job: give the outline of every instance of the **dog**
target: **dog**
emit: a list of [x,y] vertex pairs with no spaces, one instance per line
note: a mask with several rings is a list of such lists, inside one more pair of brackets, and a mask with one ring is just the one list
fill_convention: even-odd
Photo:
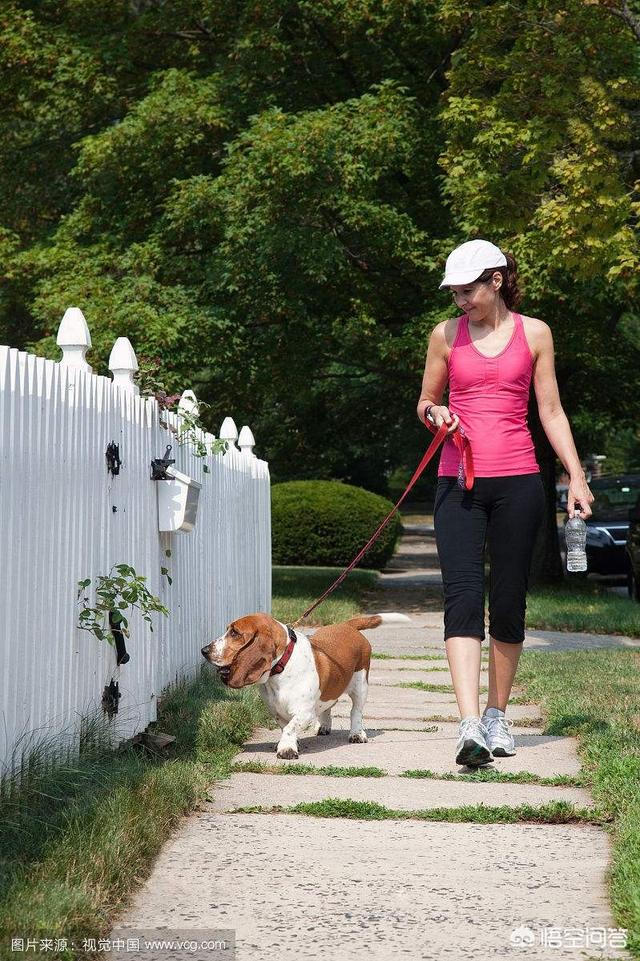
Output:
[[254,613],[230,622],[225,633],[200,650],[204,658],[215,666],[224,685],[236,689],[258,683],[263,700],[281,728],[281,736],[276,748],[278,758],[295,759],[299,757],[298,736],[312,726],[316,735],[331,734],[331,709],[344,692],[352,701],[349,743],[367,743],[367,735],[363,725],[363,711],[368,691],[371,644],[361,632],[388,623],[411,621],[408,616],[396,612],[357,616],[337,624],[320,627],[311,638],[264,613]]

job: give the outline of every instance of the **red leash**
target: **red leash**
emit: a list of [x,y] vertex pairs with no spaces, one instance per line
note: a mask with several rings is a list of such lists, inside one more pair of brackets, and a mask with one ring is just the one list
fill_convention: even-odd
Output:
[[[311,613],[345,578],[374,542],[423,472],[426,467],[447,435],[449,425],[443,424],[439,429],[425,419],[424,423],[435,435],[406,488],[396,504],[383,520],[369,540],[348,566],[334,582],[292,625],[294,627]],[[473,459],[470,444],[462,428],[458,427],[452,436],[460,454],[460,469],[464,476],[464,485],[468,491],[472,488],[474,481]]]

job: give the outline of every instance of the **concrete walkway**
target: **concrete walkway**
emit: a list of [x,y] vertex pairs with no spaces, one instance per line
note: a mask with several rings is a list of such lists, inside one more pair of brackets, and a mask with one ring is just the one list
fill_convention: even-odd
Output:
[[[608,904],[605,875],[610,861],[610,840],[605,828],[587,824],[459,823],[419,819],[362,820],[267,812],[280,807],[332,798],[372,803],[404,812],[482,805],[487,808],[564,802],[591,809],[591,795],[582,787],[401,776],[415,769],[440,774],[470,773],[454,763],[458,713],[454,694],[398,687],[414,680],[446,685],[451,683],[442,638],[442,600],[432,530],[408,531],[366,610],[402,610],[411,616],[411,625],[385,626],[366,633],[375,651],[394,656],[372,661],[365,722],[369,744],[348,744],[348,699],[335,705],[332,735],[300,738],[300,765],[381,768],[384,777],[236,773],[211,787],[211,804],[186,819],[162,851],[147,882],[136,895],[117,928],[182,932],[234,930],[238,961],[306,959],[475,959],[504,958],[549,959],[629,958],[628,952],[613,945],[606,929],[616,929]],[[575,776],[581,771],[574,738],[543,735],[541,707],[533,703],[510,706],[517,756],[497,759],[484,770]],[[634,639],[535,631],[527,635],[526,647],[552,650],[601,646],[639,646]],[[235,760],[288,766],[274,756],[279,730],[257,729]],[[229,956],[204,951],[183,957],[210,959]],[[265,813],[234,813],[239,808],[258,805]],[[398,657],[421,654],[422,661]],[[170,956],[145,953],[141,958]],[[480,684],[488,684],[484,668]]]

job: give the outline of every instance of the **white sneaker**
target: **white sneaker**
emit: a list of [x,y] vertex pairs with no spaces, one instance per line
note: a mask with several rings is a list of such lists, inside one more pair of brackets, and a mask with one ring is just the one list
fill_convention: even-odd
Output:
[[469,716],[461,721],[459,728],[460,733],[456,749],[456,763],[460,765],[473,766],[478,766],[492,762],[492,756],[486,740],[487,731],[479,716]]
[[494,757],[504,757],[516,755],[515,743],[509,729],[513,724],[512,719],[506,719],[504,712],[496,708],[487,708],[482,718],[482,722],[487,732],[487,744]]

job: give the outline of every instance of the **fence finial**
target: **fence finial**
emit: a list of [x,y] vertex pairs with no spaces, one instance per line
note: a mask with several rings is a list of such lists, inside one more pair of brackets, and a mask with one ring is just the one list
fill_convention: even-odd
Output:
[[108,364],[113,376],[113,385],[139,396],[140,391],[133,378],[134,372],[138,370],[138,364],[135,352],[128,337],[118,337],[115,342],[111,351]]
[[64,366],[83,370],[90,373],[92,368],[85,359],[86,352],[92,344],[88,326],[82,311],[76,307],[68,307],[59,326],[56,342],[61,349],[63,355],[59,363]]
[[232,417],[228,416],[224,420],[221,426],[219,434],[219,439],[228,441],[228,450],[236,449],[236,440],[238,437],[238,430]]
[[238,439],[238,445],[243,453],[249,456],[255,456],[253,449],[255,442],[254,436],[250,428],[245,424],[241,429]]
[[199,416],[199,407],[196,396],[192,390],[187,389],[182,394],[178,406],[178,413],[185,412],[196,418]]

